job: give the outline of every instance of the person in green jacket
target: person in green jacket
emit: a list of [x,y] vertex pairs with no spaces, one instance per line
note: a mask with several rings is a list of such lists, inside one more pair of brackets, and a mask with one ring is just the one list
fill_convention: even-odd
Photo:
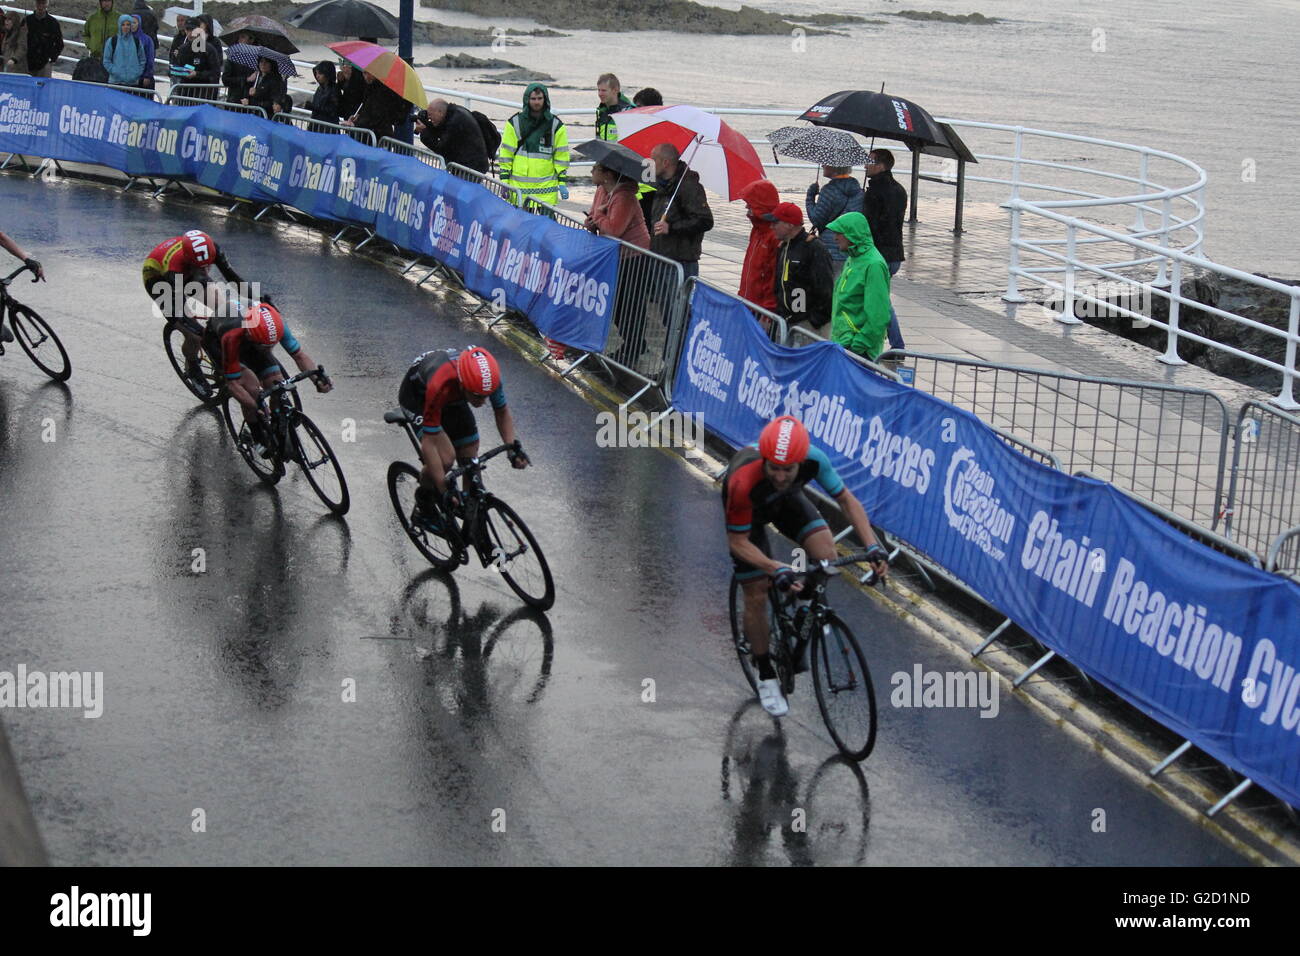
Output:
[[83,38],[88,55],[102,60],[105,43],[118,32],[118,18],[113,12],[113,0],[98,0],[98,9],[87,18],[83,27]]
[[840,249],[849,256],[835,286],[832,308],[832,340],[851,351],[874,361],[881,352],[890,318],[890,278],[888,266],[875,246],[866,216],[859,212],[849,212],[829,222],[824,230],[832,233]]

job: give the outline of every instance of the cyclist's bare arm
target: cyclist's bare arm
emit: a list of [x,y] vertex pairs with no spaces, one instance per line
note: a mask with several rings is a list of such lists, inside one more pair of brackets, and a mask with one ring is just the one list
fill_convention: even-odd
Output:
[[[6,234],[0,230],[0,248],[2,248],[18,259],[26,263],[30,261],[34,262],[18,244]],[[36,278],[40,279],[44,279],[44,271],[38,262],[35,268]]]
[[228,379],[226,384],[232,396],[237,400],[244,410],[246,419],[256,415],[257,409],[256,395],[249,389],[247,381],[248,375],[246,371],[237,379]]
[[[498,431],[504,444],[512,444],[516,441],[516,437],[512,414],[508,405],[494,410],[494,414]],[[512,463],[516,469],[526,467],[529,463],[528,458],[514,458]]]
[[420,444],[423,467],[421,474],[421,484],[427,486],[431,483],[435,486],[440,494],[447,491],[445,476],[447,466],[446,462],[454,461],[454,450],[444,431],[435,433],[426,433],[422,435]]
[[[315,370],[318,366],[304,348],[300,348],[298,352],[292,356],[300,372],[307,372]],[[318,392],[329,392],[333,386],[332,382],[326,379],[317,378],[313,380]]]
[[[880,545],[864,508],[853,493],[846,486],[835,499],[850,522],[863,546],[867,548]],[[882,560],[871,564],[872,569],[882,578],[887,575],[888,563]]]
[[771,574],[787,565],[783,563],[772,559],[750,540],[747,532],[734,532],[728,531],[728,540],[730,551],[737,558],[757,568],[761,568]]

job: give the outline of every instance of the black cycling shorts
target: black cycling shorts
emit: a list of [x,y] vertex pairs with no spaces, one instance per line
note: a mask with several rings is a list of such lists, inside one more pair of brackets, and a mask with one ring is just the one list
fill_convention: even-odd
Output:
[[[827,528],[827,523],[815,505],[801,489],[781,497],[761,513],[755,511],[748,539],[767,555],[771,554],[766,528],[768,523],[773,524],[782,535],[800,544],[808,535],[822,528]],[[733,567],[737,579],[743,582],[764,576],[766,572],[732,555]]]
[[[459,449],[479,440],[476,421],[470,405],[464,401],[455,401],[447,404],[442,410],[441,426],[455,449]],[[424,385],[417,380],[409,377],[403,379],[399,392],[398,400],[401,407],[414,416],[422,416],[425,402]]]

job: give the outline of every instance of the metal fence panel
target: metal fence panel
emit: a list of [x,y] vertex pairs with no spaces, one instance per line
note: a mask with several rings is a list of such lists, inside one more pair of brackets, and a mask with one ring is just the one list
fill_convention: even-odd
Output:
[[1278,536],[1300,524],[1300,497],[1297,493],[1300,470],[1300,418],[1259,402],[1251,401],[1244,404],[1238,415],[1225,515],[1225,533],[1232,539],[1264,555]]
[[173,95],[169,95],[166,101],[167,105],[206,105],[227,111],[254,115],[263,119],[267,118],[265,111],[260,107],[248,105]]
[[585,222],[576,218],[572,215],[555,207],[539,201],[532,197],[526,197],[524,201],[525,210],[551,219],[562,225],[577,229],[586,229]]
[[1113,380],[896,350],[882,357],[898,357],[913,369],[914,385],[973,413],[986,422],[1054,454],[1068,472],[1084,471],[1207,528],[1216,528],[1222,496],[1228,437],[1228,408],[1222,400],[1211,392],[1156,384]]
[[272,118],[273,121],[295,126],[300,129],[313,132],[343,134],[371,146],[376,146],[376,140],[374,132],[368,129],[346,126],[286,112],[276,113]]
[[522,198],[519,190],[498,179],[483,174],[455,163],[449,163],[446,170],[459,178],[469,181],[477,182],[499,197],[517,206],[522,206]]
[[380,147],[394,153],[413,157],[434,168],[446,170],[447,165],[443,157],[426,149],[402,141],[391,137],[384,137],[379,142]]
[[1300,525],[1282,533],[1271,543],[1267,557],[1267,569],[1277,573],[1286,574],[1300,583]]
[[170,84],[167,102],[171,102],[173,97],[184,99],[199,100],[210,103],[219,99],[224,88],[221,84],[182,83]]

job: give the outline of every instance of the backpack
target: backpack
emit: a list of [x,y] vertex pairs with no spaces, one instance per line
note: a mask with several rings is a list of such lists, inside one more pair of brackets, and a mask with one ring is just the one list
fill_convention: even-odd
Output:
[[107,83],[109,79],[108,72],[99,60],[89,55],[80,59],[74,68],[72,75],[72,80],[99,83]]
[[487,153],[490,159],[496,155],[502,140],[501,134],[490,119],[480,111],[470,111],[472,116],[478,125],[483,137]]

